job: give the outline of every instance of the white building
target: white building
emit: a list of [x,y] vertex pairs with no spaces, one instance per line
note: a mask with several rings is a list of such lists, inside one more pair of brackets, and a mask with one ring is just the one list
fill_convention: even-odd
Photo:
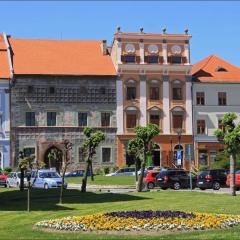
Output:
[[240,121],[240,69],[237,67],[214,55],[210,55],[210,56],[195,64],[192,69],[193,81],[193,125],[197,165],[206,165],[211,166],[211,163],[215,161],[217,152],[223,148],[223,145],[219,143],[214,135],[214,131],[218,128],[221,128],[221,119],[226,112],[236,112]]
[[9,85],[11,77],[11,61],[8,43],[7,42],[7,38],[5,34],[0,34],[0,168],[2,169],[5,167],[10,165],[10,119],[9,96]]

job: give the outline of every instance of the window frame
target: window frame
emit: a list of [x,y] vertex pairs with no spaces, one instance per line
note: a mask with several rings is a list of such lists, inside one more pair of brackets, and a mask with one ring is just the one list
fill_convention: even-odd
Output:
[[[88,112],[78,112],[78,126],[80,127],[84,127],[88,126]],[[86,125],[81,125],[80,122],[80,115],[82,114],[86,114]]]
[[[25,112],[25,126],[36,126],[36,113],[32,111],[30,112]],[[28,114],[30,114],[30,118],[28,118]]]
[[[110,146],[102,146],[101,149],[101,161],[104,165],[104,163],[108,164],[106,163],[111,163],[112,161],[112,147]],[[109,161],[104,161],[103,158],[104,160],[103,155],[103,149],[109,149],[110,151],[109,157]]]
[[197,134],[202,135],[206,134],[206,123],[205,119],[198,119],[197,122]]
[[196,105],[201,105],[201,106],[205,105],[205,92],[196,92]]
[[[57,126],[57,112],[48,111],[47,113],[47,126],[51,127],[56,126]],[[49,119],[48,115],[51,114],[55,113],[53,114],[55,114],[55,125],[51,124],[49,124],[49,120],[48,119]],[[51,121],[52,123],[52,120]]]
[[[111,113],[109,112],[101,112],[101,127],[110,127],[111,125]],[[103,120],[103,114],[104,116],[108,115],[109,117],[109,123],[107,124],[102,124],[104,123]]]
[[[182,101],[183,99],[183,85],[181,81],[179,80],[174,80],[172,83],[172,100],[175,101]],[[180,90],[180,97],[178,98],[175,97],[179,95],[178,94],[174,94],[174,89],[175,89],[177,90],[175,91]]]
[[227,106],[227,93],[225,92],[218,92],[218,105],[221,106]]

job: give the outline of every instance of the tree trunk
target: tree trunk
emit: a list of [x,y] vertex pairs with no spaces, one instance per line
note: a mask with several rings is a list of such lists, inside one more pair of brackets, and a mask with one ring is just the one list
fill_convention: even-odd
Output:
[[232,153],[230,156],[230,188],[231,194],[232,196],[236,196],[235,178],[235,159],[236,159],[234,155]]
[[30,178],[27,183],[27,211],[30,212]]
[[91,180],[94,181],[93,169],[92,165],[92,161],[91,160],[90,168],[91,176]]
[[87,162],[85,171],[84,176],[82,179],[82,185],[81,190],[82,192],[86,192],[87,180],[88,173],[90,169],[91,162],[92,161],[88,159]]
[[20,186],[19,186],[21,191],[25,190],[24,189],[24,169],[20,168],[20,173],[21,171],[20,176]]
[[67,167],[67,165],[66,163],[63,169],[62,178],[61,188],[60,193],[59,204],[62,204],[63,202],[63,197],[64,185],[65,175]]
[[143,162],[141,166],[141,171],[140,175],[138,179],[138,186],[137,191],[140,192],[142,191],[143,184],[144,170],[145,172],[146,162],[146,148],[145,146],[144,152],[143,156],[144,154]]
[[138,168],[137,159],[135,156],[135,179],[137,183],[138,181],[138,171],[137,166]]

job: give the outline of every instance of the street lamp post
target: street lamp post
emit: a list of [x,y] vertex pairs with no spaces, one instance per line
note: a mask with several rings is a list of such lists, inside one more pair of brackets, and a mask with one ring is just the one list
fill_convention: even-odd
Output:
[[[178,141],[178,149],[179,153],[178,154],[180,153],[181,160],[181,164],[179,165],[182,165],[182,160],[181,147],[180,142],[181,144],[181,139],[182,129],[180,128],[177,129]],[[177,164],[179,167],[178,162],[178,157],[177,160]]]

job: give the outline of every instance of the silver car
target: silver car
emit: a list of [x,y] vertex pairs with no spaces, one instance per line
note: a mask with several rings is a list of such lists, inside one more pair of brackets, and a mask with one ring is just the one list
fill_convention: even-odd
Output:
[[[44,169],[37,171],[33,171],[31,174],[31,184],[33,188],[45,188],[43,189],[56,188],[61,187],[62,183],[62,179],[60,175],[55,171],[50,169]],[[64,182],[64,188],[67,188],[67,182]]]
[[[9,187],[20,187],[20,183],[21,179],[20,180],[21,174],[20,172],[12,172],[10,173],[9,173],[6,183],[8,188]],[[28,185],[27,184],[27,180],[28,179],[24,178],[24,186]]]
[[121,169],[120,169],[113,173],[106,174],[106,176],[135,176],[135,168],[123,168]]

